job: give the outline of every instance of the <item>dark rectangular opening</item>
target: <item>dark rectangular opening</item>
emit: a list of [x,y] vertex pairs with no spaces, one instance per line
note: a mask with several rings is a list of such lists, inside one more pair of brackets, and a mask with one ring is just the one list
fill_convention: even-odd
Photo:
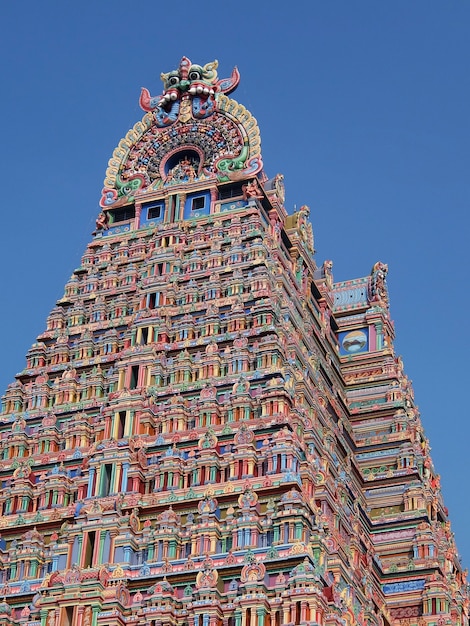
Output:
[[103,467],[103,475],[101,481],[101,496],[105,496],[109,495],[110,491],[112,472],[112,464],[105,464]]
[[142,336],[141,343],[143,344],[147,344],[148,342],[149,329],[148,327],[144,327],[143,329],[142,327]]
[[83,561],[83,567],[88,568],[92,566],[93,556],[95,545],[95,540],[96,532],[92,531],[85,534],[85,551]]
[[194,197],[192,201],[191,210],[200,210],[204,208],[205,206],[205,196],[201,196],[197,197]]
[[118,424],[117,439],[119,439],[123,438],[125,432],[126,422],[126,411],[119,412],[118,420],[119,418]]
[[131,371],[129,387],[131,389],[136,389],[137,387],[138,381],[139,367],[140,366],[136,365],[131,367]]
[[158,219],[161,217],[162,213],[162,205],[158,205],[154,206],[149,206],[147,215],[148,219]]
[[135,218],[135,205],[128,205],[126,206],[115,209],[109,210],[110,219],[110,223],[112,224],[127,221]]
[[242,183],[238,183],[234,184],[230,184],[220,187],[219,188],[219,198],[220,200],[243,196]]
[[74,607],[67,607],[63,610],[61,624],[63,626],[73,626],[74,623],[73,619],[74,615]]

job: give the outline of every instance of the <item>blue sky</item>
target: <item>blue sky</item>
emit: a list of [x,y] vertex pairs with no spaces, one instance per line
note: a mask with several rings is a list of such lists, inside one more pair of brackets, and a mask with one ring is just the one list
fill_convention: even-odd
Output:
[[2,279],[0,388],[2,392],[24,366],[24,354],[45,326],[45,320],[91,237],[107,163],[117,142],[143,114],[137,103],[142,85],[154,95],[161,93],[160,72],[175,69],[184,54],[200,65],[218,58],[220,77],[226,77],[237,64],[242,82],[232,97],[246,106],[259,121],[266,173],[284,173],[288,208],[310,205],[318,262],[332,258],[335,281],[367,275],[377,259],[388,263],[391,311],[397,330],[396,350],[403,356],[407,375],[413,380],[416,397],[465,567],[470,564],[468,443],[470,432],[467,398],[469,368],[465,353],[468,312],[470,149],[469,94],[470,3],[463,0],[315,0],[293,1],[277,7],[270,1],[194,2],[86,1],[79,2],[17,0],[0,7],[2,78],[1,116],[3,197],[0,266]]

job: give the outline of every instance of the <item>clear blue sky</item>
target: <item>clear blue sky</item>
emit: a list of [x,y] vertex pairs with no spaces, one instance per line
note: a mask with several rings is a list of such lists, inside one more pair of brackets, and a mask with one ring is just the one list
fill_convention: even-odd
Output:
[[227,77],[235,64],[241,71],[241,84],[233,96],[258,118],[266,173],[285,175],[288,209],[307,203],[311,208],[318,263],[331,258],[336,281],[367,275],[376,260],[388,263],[391,310],[397,329],[396,351],[402,356],[419,405],[464,565],[470,565],[470,498],[468,382],[470,374],[464,338],[468,328],[470,122],[469,117],[470,3],[466,0],[302,0],[275,5],[272,1],[140,2],[85,0],[79,2],[20,0],[2,3],[0,10],[2,78],[1,114],[2,226],[0,261],[2,280],[0,326],[3,330],[0,387],[2,392],[24,366],[25,352],[45,326],[45,320],[91,237],[107,162],[119,140],[142,115],[137,102],[142,85],[156,95],[161,92],[160,72],[175,69],[184,54],[200,64],[219,59],[219,77]]

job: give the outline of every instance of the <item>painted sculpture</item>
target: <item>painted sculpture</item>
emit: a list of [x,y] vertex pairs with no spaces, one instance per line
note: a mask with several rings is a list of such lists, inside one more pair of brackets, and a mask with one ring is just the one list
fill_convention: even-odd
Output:
[[239,82],[237,69],[227,80],[218,80],[216,61],[199,67],[184,57],[176,71],[163,75],[164,92],[156,98],[143,89],[140,102],[146,113],[119,144],[109,162],[95,230],[80,262],[26,357],[26,365],[3,395],[0,417],[0,626],[437,626],[469,624],[469,592],[412,388],[394,348],[385,263],[377,262],[367,277],[334,283],[331,260],[316,265],[309,207],[287,215],[282,175],[270,179],[263,171],[258,126],[249,112],[227,96]]
[[215,177],[220,181],[239,179],[260,173],[262,167],[259,132],[255,119],[243,107],[225,96],[237,88],[240,76],[236,67],[229,79],[217,80],[217,61],[199,67],[183,56],[178,70],[161,75],[165,88],[161,97],[151,97],[148,89],[142,88],[140,105],[148,113],[121,142],[110,161],[100,204],[103,209],[125,204],[138,196],[161,186],[188,182],[187,178],[173,175],[173,170],[180,164],[172,159],[172,148],[179,154],[182,145],[188,145],[188,152],[182,158],[191,163],[191,182]]

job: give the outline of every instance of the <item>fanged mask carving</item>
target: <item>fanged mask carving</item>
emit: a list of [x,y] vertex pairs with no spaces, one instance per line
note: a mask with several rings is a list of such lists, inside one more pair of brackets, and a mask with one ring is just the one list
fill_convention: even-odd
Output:
[[218,62],[214,61],[202,66],[192,63],[187,57],[183,57],[177,70],[161,74],[161,78],[164,84],[164,90],[162,96],[152,97],[146,88],[142,88],[140,99],[140,107],[147,112],[154,111],[157,125],[161,127],[170,125],[176,121],[180,113],[182,102],[191,99],[192,115],[195,119],[201,119],[212,115],[216,109],[216,93],[230,94],[238,85],[240,77],[237,67],[234,69],[230,78],[217,80],[217,72]]

